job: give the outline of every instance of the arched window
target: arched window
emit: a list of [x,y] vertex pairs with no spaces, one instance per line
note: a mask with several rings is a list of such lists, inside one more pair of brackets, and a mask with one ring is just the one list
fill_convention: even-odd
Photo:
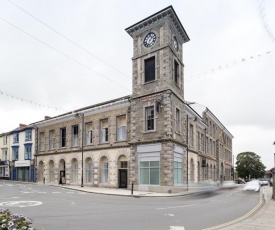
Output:
[[102,157],[100,161],[100,170],[101,168],[100,172],[101,176],[100,179],[101,183],[108,183],[109,174],[109,170],[108,159],[107,157]]
[[93,163],[91,158],[90,157],[86,159],[85,164],[85,169],[86,167],[85,173],[86,171],[85,175],[86,181],[88,183],[92,183],[93,181]]
[[54,182],[54,163],[52,159],[49,163],[49,182]]
[[192,157],[191,162],[191,168],[190,172],[191,170],[190,175],[191,173],[190,177],[191,176],[190,180],[193,181],[194,181],[195,177],[194,179],[195,175],[193,174],[195,174],[194,165],[194,161]]
[[72,183],[78,183],[78,163],[76,159],[72,159],[71,166],[71,179]]

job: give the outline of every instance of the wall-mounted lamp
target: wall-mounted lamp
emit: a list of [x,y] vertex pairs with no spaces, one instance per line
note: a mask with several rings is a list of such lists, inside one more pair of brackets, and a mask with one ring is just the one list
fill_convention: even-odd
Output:
[[163,96],[161,96],[161,97],[156,99],[156,108],[157,112],[161,112],[160,111],[163,105]]

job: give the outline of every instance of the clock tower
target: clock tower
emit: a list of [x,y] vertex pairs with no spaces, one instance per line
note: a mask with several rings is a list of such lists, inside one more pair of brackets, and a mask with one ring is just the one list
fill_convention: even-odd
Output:
[[[147,186],[149,191],[150,185],[171,186],[175,186],[174,161],[179,162],[179,170],[183,178],[184,150],[185,146],[183,144],[185,140],[183,119],[184,109],[184,85],[183,70],[184,66],[182,58],[183,44],[190,40],[172,6],[170,6],[140,21],[126,29],[127,33],[133,38],[132,80],[131,113],[131,139],[130,180],[137,186]],[[154,171],[155,174],[146,174],[147,170]],[[157,170],[160,170],[157,176]]]

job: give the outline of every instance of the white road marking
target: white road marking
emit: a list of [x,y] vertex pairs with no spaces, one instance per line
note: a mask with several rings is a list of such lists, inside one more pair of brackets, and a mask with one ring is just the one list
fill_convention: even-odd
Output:
[[165,216],[174,216],[174,214],[165,214]]
[[156,208],[156,210],[160,210],[171,209],[179,208],[191,206],[198,205],[196,204],[190,204],[190,205],[176,206],[172,207],[160,208]]
[[43,203],[39,201],[8,201],[10,202],[6,202],[0,203],[0,206],[7,207],[24,207],[35,206],[40,205]]
[[182,226],[170,226],[169,230],[184,230],[186,229]]

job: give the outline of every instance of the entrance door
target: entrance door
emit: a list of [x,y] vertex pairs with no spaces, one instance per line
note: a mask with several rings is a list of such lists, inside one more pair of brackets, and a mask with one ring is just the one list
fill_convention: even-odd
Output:
[[119,169],[119,188],[127,188],[127,169]]

